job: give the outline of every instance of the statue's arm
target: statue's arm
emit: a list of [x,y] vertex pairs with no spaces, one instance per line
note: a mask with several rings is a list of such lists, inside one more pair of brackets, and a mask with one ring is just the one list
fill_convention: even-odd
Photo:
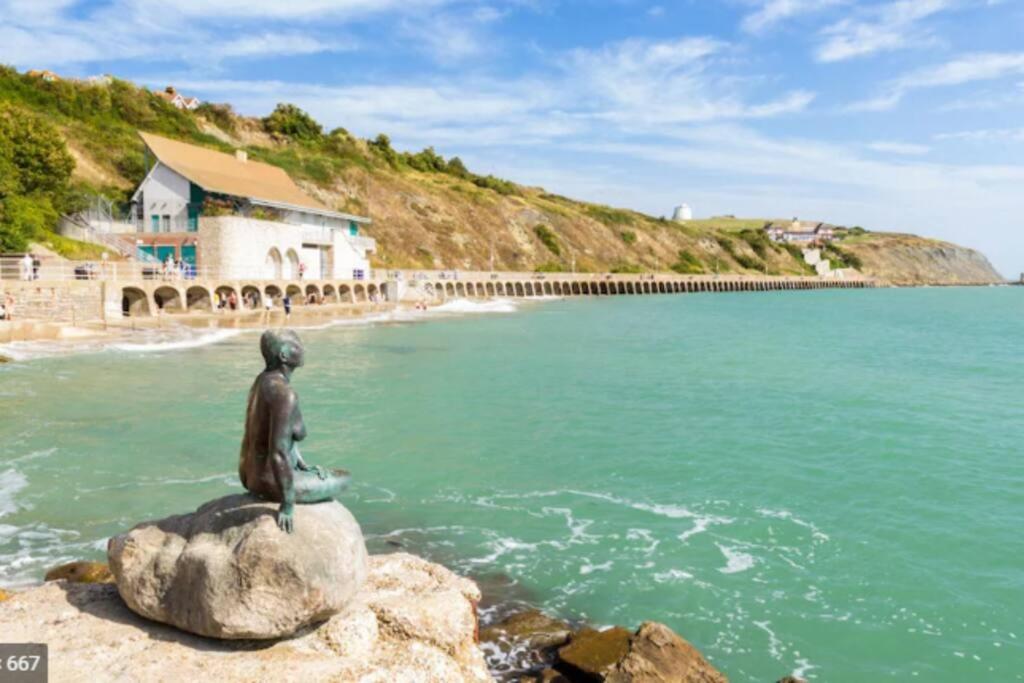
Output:
[[295,500],[295,494],[292,467],[288,457],[292,446],[292,432],[291,417],[296,397],[292,394],[276,402],[272,417],[273,421],[270,435],[271,441],[271,467],[281,493],[282,501],[278,515],[278,524],[281,529],[290,533],[293,527],[293,515]]

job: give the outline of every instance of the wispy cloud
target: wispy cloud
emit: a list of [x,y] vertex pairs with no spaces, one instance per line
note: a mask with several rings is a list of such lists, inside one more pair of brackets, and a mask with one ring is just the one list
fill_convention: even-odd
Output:
[[961,131],[939,134],[934,137],[940,140],[960,140],[980,142],[1024,142],[1024,128],[1002,128],[998,129],[981,129]]
[[934,40],[933,36],[917,26],[920,21],[952,6],[952,0],[900,0],[865,10],[860,18],[846,18],[822,30],[824,41],[818,48],[814,57],[820,62],[836,62],[864,56],[880,52],[901,49],[914,45],[926,44]]
[[915,90],[962,85],[973,82],[994,80],[1024,74],[1024,52],[1012,52],[1008,53],[978,53],[966,55],[939,65],[925,68],[911,72],[891,81],[879,95],[851,105],[849,109],[856,111],[883,111],[895,107],[907,93]]
[[918,156],[927,154],[931,149],[929,145],[891,141],[877,141],[868,144],[867,147],[874,151],[888,154],[892,154],[908,156]]
[[807,14],[812,14],[834,6],[845,4],[846,0],[757,0],[758,8],[744,17],[741,23],[741,27],[744,31],[755,34],[764,32],[789,19]]

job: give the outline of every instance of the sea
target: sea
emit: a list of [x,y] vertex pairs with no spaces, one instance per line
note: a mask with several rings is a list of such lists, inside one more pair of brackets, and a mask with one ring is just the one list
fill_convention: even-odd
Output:
[[[773,681],[789,673],[814,681],[1019,681],[1024,672],[1024,288],[996,287],[701,294],[452,304],[428,314],[410,313],[302,330],[308,363],[293,376],[309,432],[302,453],[312,463],[352,470],[354,486],[342,497],[361,523],[372,552],[408,551],[424,555],[478,580],[486,593],[482,616],[491,620],[515,605],[535,605],[553,615],[598,626],[663,621],[695,645],[734,682]],[[45,569],[73,559],[104,559],[107,538],[141,521],[187,511],[212,498],[240,491],[236,470],[247,391],[261,367],[257,331],[212,331],[181,340],[160,339],[87,346],[72,354],[24,345],[0,350],[17,360],[0,366],[0,586],[20,588],[41,581]]]

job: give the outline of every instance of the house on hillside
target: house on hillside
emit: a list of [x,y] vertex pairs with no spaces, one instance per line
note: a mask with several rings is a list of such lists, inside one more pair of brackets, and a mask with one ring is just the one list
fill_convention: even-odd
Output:
[[191,111],[195,110],[201,104],[197,97],[186,97],[181,94],[172,86],[168,86],[163,92],[154,93],[159,97],[167,101],[174,106],[179,109]]
[[59,81],[60,77],[55,73],[49,70],[28,70],[25,75],[32,77],[39,78],[47,82],[52,82]]
[[376,250],[375,241],[360,234],[360,227],[371,223],[369,218],[334,211],[306,193],[280,168],[248,159],[245,151],[227,154],[147,133],[140,133],[146,152],[146,176],[131,198],[138,248],[163,262],[169,256],[215,272],[222,278],[298,278],[301,266],[306,278],[364,279],[370,276],[369,254]]
[[786,221],[780,222],[771,222],[765,225],[764,229],[770,238],[775,242],[805,244],[824,243],[833,241],[835,234],[835,226],[827,223],[812,221],[803,221],[795,218],[790,222]]

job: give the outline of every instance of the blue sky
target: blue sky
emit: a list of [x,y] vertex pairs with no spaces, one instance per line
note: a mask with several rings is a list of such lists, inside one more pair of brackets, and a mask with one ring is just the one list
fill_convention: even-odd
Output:
[[68,76],[113,73],[157,88],[172,83],[187,94],[232,103],[243,114],[265,114],[279,101],[297,102],[329,127],[342,126],[364,137],[386,131],[400,149],[433,145],[441,154],[461,156],[471,168],[569,195],[664,215],[685,200],[697,214],[817,218],[880,230],[910,231],[979,247],[1008,277],[1024,272],[1024,0],[680,0],[676,2],[571,0],[162,0],[79,2],[72,0],[0,0],[0,61],[24,68],[50,68]]

